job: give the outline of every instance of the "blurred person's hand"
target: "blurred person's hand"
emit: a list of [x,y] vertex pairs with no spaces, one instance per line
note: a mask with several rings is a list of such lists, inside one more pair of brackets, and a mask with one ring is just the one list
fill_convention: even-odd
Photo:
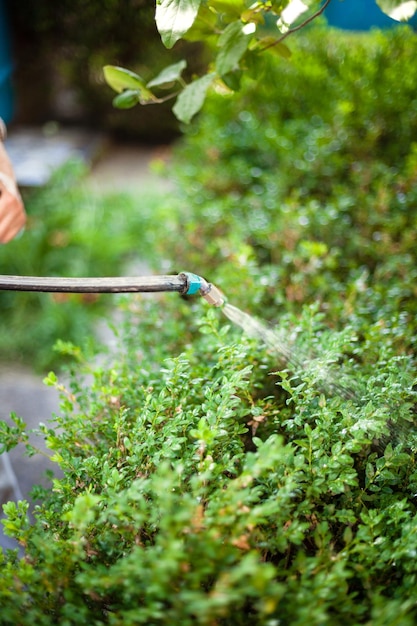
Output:
[[5,130],[0,117],[0,243],[7,243],[17,235],[23,228],[26,222],[26,215],[23,203],[17,187],[12,165],[5,149],[3,142]]

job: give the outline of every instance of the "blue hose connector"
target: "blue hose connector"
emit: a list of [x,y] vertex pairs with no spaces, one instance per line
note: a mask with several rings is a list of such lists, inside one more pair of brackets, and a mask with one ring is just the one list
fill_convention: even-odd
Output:
[[182,272],[180,276],[185,276],[186,280],[186,291],[183,293],[186,295],[194,295],[202,288],[203,279],[199,276],[193,273],[189,272]]
[[216,307],[222,306],[225,302],[224,296],[221,293],[215,286],[208,282],[203,278],[195,274],[188,272],[183,272],[179,275],[185,279],[184,295],[193,295],[199,292],[208,303]]

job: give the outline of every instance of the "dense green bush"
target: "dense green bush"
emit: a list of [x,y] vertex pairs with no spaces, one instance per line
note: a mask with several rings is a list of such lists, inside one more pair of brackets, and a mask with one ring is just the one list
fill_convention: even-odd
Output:
[[[63,478],[55,479],[53,491],[36,490],[35,522],[29,522],[26,504],[8,503],[5,530],[25,547],[25,558],[3,555],[0,597],[3,624],[214,624],[325,624],[413,625],[415,618],[416,490],[415,441],[409,437],[413,418],[412,361],[397,357],[388,334],[375,330],[368,343],[356,348],[353,334],[324,331],[321,316],[308,310],[299,322],[302,341],[321,348],[321,356],[312,367],[270,375],[278,363],[273,349],[268,353],[219,324],[217,311],[202,317],[201,304],[192,305],[166,297],[163,302],[137,302],[125,329],[118,328],[120,347],[107,367],[89,368],[78,351],[77,376],[65,387],[51,374],[47,381],[63,391],[60,417],[40,428],[55,461],[63,471]],[[355,392],[350,400],[331,393],[333,379],[341,376],[331,363],[337,357],[343,370],[350,369]],[[18,420],[15,427],[2,431],[8,446],[26,437]],[[313,373],[319,369],[327,371],[321,390]],[[92,383],[82,384],[82,374],[92,376]],[[367,365],[358,366],[358,358],[367,359]],[[284,326],[295,322],[287,317]]]
[[[170,296],[125,299],[125,320],[114,327],[119,346],[98,367],[86,351],[61,342],[60,350],[75,357],[72,376],[65,382],[50,373],[46,381],[62,391],[61,413],[39,429],[59,470],[51,491],[35,487],[33,519],[28,516],[28,502],[6,505],[5,531],[20,542],[24,556],[11,552],[1,555],[0,624],[124,625],[148,624],[297,626],[314,625],[412,626],[416,621],[417,488],[415,414],[416,258],[415,245],[417,177],[415,98],[417,77],[412,58],[417,44],[409,30],[349,38],[314,31],[298,44],[311,55],[294,53],[292,64],[272,68],[267,87],[244,86],[240,101],[214,98],[177,157],[179,188],[163,205],[165,222],[150,214],[143,232],[145,257],[150,247],[171,268],[196,270],[223,288],[230,301],[274,322],[272,326],[242,316],[248,337],[229,325],[218,310],[204,311],[205,303]],[[12,425],[1,425],[1,440],[6,450],[19,442],[33,455],[24,424],[16,416]]]

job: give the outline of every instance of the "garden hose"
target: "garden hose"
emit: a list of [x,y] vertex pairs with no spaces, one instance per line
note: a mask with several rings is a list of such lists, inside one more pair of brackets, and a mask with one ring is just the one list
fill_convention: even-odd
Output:
[[42,292],[69,293],[137,293],[166,292],[177,292],[181,295],[193,295],[199,292],[209,304],[219,307],[223,305],[224,299],[219,290],[213,285],[198,275],[188,272],[183,272],[177,275],[170,275],[135,277],[109,277],[79,278],[0,275],[0,290]]

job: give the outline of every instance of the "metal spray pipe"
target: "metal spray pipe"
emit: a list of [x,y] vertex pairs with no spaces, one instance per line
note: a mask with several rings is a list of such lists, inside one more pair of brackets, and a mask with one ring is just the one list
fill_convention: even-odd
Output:
[[78,293],[131,293],[140,292],[144,293],[159,292],[177,292],[183,295],[192,295],[199,292],[212,306],[221,306],[224,302],[223,297],[218,289],[198,275],[188,272],[183,272],[177,275],[172,275],[141,277],[74,278],[62,277],[44,277],[0,275],[0,290],[41,292]]

